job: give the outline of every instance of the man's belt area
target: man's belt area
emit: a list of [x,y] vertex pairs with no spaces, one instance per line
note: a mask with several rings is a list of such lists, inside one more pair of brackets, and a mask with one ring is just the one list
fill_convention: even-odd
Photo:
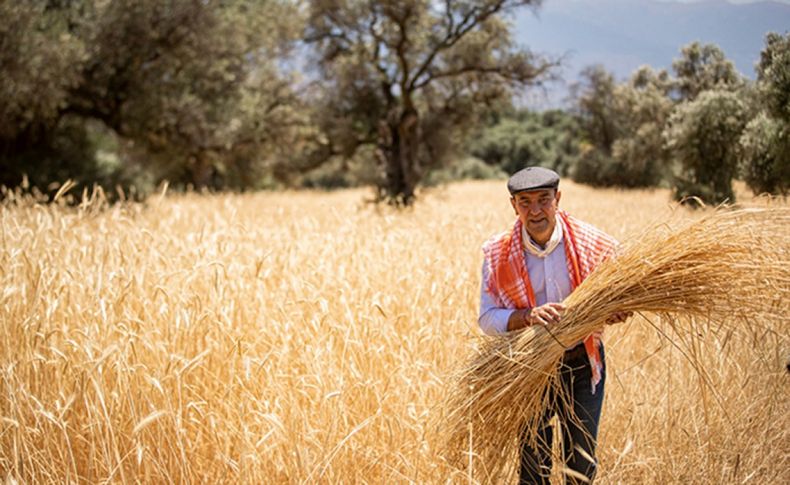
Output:
[[565,352],[562,359],[563,363],[586,361],[587,359],[587,354],[585,346],[583,342],[570,349]]

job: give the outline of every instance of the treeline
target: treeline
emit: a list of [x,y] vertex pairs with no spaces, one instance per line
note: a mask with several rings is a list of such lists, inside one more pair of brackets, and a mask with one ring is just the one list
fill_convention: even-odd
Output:
[[577,181],[597,186],[634,187],[669,186],[678,200],[692,196],[711,203],[733,201],[732,180],[742,178],[755,193],[787,194],[790,187],[790,37],[771,33],[766,36],[766,43],[756,67],[757,77],[753,83],[741,76],[717,46],[693,43],[682,48],[679,56],[673,63],[671,72],[643,67],[634,72],[627,81],[619,83],[601,66],[592,66],[581,72],[581,81],[574,86],[570,111],[542,113],[516,112],[492,121],[469,146],[472,153],[489,164],[511,173],[523,160],[544,164]]
[[456,158],[460,142],[484,112],[509,100],[513,91],[545,79],[554,63],[514,46],[504,14],[540,3],[536,0],[494,0],[452,1],[404,0],[361,2],[354,0],[230,0],[219,2],[196,0],[147,0],[106,2],[99,0],[0,2],[0,79],[0,174],[0,184],[13,187],[27,177],[29,184],[52,193],[58,183],[70,178],[85,184],[97,182],[109,188],[135,186],[146,192],[167,179],[172,187],[245,189],[300,184],[374,183],[380,198],[406,205],[414,199],[416,187],[430,172]]
[[49,191],[59,183],[71,178],[84,185],[97,183],[108,188],[132,186],[145,193],[166,179],[175,187],[250,188],[264,187],[299,144],[309,143],[312,133],[306,101],[297,96],[294,87],[299,80],[277,63],[286,60],[301,26],[289,20],[295,7],[285,2],[211,2],[180,0],[101,1],[95,0],[0,2],[0,100],[0,184],[17,185],[25,175],[31,185]]
[[547,165],[588,184],[628,186],[673,185],[678,195],[697,195],[709,200],[731,199],[730,179],[741,176],[757,191],[785,193],[788,185],[789,37],[770,34],[760,60],[757,82],[745,82],[715,46],[688,46],[673,67],[675,75],[643,69],[622,85],[600,68],[589,68],[576,90],[572,112],[528,113],[512,108],[513,94],[550,79],[558,63],[515,45],[506,16],[519,8],[537,8],[537,0],[428,1],[278,0],[251,1],[153,0],[107,2],[98,0],[0,2],[0,185],[13,188],[24,182],[51,196],[68,178],[85,187],[97,184],[120,197],[143,196],[165,180],[173,187],[244,190],[290,186],[329,187],[371,184],[381,199],[402,205],[413,202],[417,186],[460,178],[504,176],[527,163]]

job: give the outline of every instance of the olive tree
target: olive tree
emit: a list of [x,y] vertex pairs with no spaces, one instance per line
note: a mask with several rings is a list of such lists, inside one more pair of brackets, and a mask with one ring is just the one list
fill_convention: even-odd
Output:
[[713,89],[736,90],[743,86],[744,82],[731,60],[727,59],[723,51],[716,44],[702,44],[698,42],[692,42],[682,48],[680,57],[674,60],[672,66],[675,73],[675,84],[676,94],[681,101],[689,101],[694,99],[702,92]]
[[766,37],[766,44],[757,67],[757,92],[762,111],[748,124],[740,141],[742,149],[741,170],[743,177],[752,190],[759,194],[763,192],[787,194],[790,189],[790,34],[782,35],[770,32]]
[[676,198],[681,199],[688,196],[696,196],[706,202],[717,203],[734,200],[731,182],[737,171],[739,150],[739,139],[747,122],[747,108],[737,92],[714,90],[702,91],[693,101],[680,104],[671,116],[664,134],[667,144],[679,166],[674,182]]
[[295,7],[286,1],[230,0],[222,3],[198,0],[154,0],[124,1],[74,0],[65,2],[1,2],[0,13],[4,20],[0,29],[0,99],[0,183],[13,184],[24,172],[38,185],[75,176],[87,182],[97,178],[94,139],[108,137],[117,140],[116,151],[124,156],[124,164],[136,162],[152,178],[199,185],[251,185],[266,161],[260,154],[269,154],[288,137],[290,127],[305,122],[288,75],[277,64],[301,30]]
[[414,200],[416,188],[428,171],[442,164],[459,144],[459,134],[472,124],[481,108],[510,95],[513,88],[535,84],[545,77],[554,64],[514,45],[505,15],[523,7],[537,7],[537,0],[442,0],[310,0],[305,38],[317,53],[324,90],[321,118],[326,137],[324,155],[349,157],[371,146],[374,159],[382,173],[378,181],[379,197],[394,203],[408,205]]

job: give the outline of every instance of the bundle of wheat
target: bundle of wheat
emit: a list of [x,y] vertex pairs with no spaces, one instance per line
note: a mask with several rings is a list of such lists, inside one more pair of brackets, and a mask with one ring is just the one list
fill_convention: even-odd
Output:
[[474,468],[476,474],[499,480],[513,472],[517,450],[517,437],[522,430],[533,435],[546,403],[547,389],[557,385],[557,370],[565,350],[605,325],[606,318],[616,312],[648,313],[671,322],[678,335],[695,330],[688,323],[697,320],[714,326],[751,324],[765,318],[786,318],[790,302],[790,210],[784,208],[760,208],[716,212],[674,229],[665,224],[653,228],[620,249],[616,258],[601,265],[565,301],[567,309],[561,322],[549,331],[543,327],[530,327],[520,332],[487,341],[454,383],[442,410],[442,427],[448,439],[444,455],[457,468]]

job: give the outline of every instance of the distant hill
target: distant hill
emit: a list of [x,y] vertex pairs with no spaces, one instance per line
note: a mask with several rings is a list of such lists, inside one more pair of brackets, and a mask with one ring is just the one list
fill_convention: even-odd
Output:
[[[639,65],[648,64],[656,68],[670,68],[673,59],[678,57],[681,47],[695,40],[717,44],[742,74],[754,79],[754,66],[763,47],[765,34],[771,31],[784,33],[790,30],[790,3],[770,1],[734,4],[723,0],[709,0],[691,3],[653,0],[545,0],[536,14],[528,10],[521,11],[515,18],[516,40],[536,52],[565,57],[564,67],[561,73],[567,83],[573,82],[582,68],[592,64],[602,64],[620,79],[627,78]],[[564,88],[555,86],[548,96],[556,100]]]

